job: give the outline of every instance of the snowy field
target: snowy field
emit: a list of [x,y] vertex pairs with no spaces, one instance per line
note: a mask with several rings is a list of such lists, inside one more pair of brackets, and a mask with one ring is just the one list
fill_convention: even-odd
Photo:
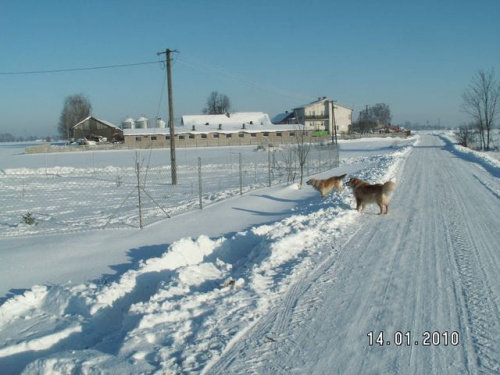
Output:
[[[158,222],[143,229],[114,229],[45,235],[0,238],[0,370],[6,374],[134,374],[143,373],[166,374],[317,374],[344,373],[361,374],[500,373],[500,282],[497,274],[500,267],[500,228],[497,214],[500,208],[500,161],[456,146],[445,136],[422,134],[407,140],[376,139],[341,142],[340,167],[320,174],[319,178],[346,173],[371,182],[395,181],[397,185],[389,216],[376,216],[377,208],[371,205],[365,213],[356,213],[350,188],[322,199],[313,189],[285,183],[225,199],[204,208]],[[133,153],[110,152],[103,155],[47,155],[59,160],[50,162],[34,155],[23,155],[19,146],[0,147],[2,170],[44,168],[48,165],[73,168],[122,167],[123,160],[134,158]],[[201,153],[215,150],[184,150],[186,157],[195,158]],[[213,160],[223,170],[224,163],[214,153]],[[381,332],[385,332],[384,346],[377,343]],[[425,333],[430,332],[428,348]]]
[[[195,149],[177,149],[177,168],[178,184],[174,186],[171,182],[170,155],[168,149],[157,149],[130,151],[96,151],[34,154],[22,155],[23,145],[6,145],[0,148],[2,159],[0,178],[3,193],[0,197],[0,237],[71,232],[93,229],[122,228],[140,228],[158,221],[240,194],[266,186],[271,186],[298,180],[298,166],[291,147],[269,147],[265,149],[254,146]],[[311,147],[305,169],[307,174],[318,173],[339,166],[338,149],[326,144],[315,144]]]

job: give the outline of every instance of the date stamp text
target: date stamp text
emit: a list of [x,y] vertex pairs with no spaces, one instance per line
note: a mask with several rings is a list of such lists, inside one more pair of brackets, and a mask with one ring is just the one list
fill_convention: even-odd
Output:
[[425,331],[421,334],[414,334],[410,331],[402,332],[404,331],[397,331],[392,334],[388,334],[381,331],[377,332],[371,331],[367,333],[369,347],[370,346],[447,346],[458,346],[460,342],[459,333],[456,331]]

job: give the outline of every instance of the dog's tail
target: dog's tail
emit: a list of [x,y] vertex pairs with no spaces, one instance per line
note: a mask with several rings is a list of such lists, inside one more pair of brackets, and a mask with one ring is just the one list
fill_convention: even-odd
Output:
[[387,181],[387,182],[383,184],[383,190],[384,194],[386,194],[394,190],[395,190],[396,185],[395,183],[391,181]]

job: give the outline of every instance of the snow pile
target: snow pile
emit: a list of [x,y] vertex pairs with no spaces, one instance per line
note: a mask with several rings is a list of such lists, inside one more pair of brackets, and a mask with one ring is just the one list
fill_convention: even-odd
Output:
[[441,139],[442,139],[446,142],[448,146],[452,148],[453,152],[461,157],[473,162],[480,164],[482,166],[495,176],[500,178],[500,161],[485,152],[479,152],[466,147],[461,146],[455,143],[453,135],[449,134],[440,134]]
[[[10,299],[0,306],[0,363],[7,373],[23,370],[25,374],[51,373],[91,373],[95,371],[124,374],[155,371],[166,374],[200,372],[205,369],[278,302],[291,285],[333,252],[342,250],[331,245],[337,237],[350,236],[356,227],[358,213],[352,210],[352,193],[347,189],[342,193],[333,194],[322,200],[317,199],[306,201],[288,217],[272,224],[262,225],[226,237],[210,238],[204,235],[194,238],[183,238],[173,243],[161,256],[141,261],[136,269],[125,272],[119,279],[109,284],[90,282],[74,285],[36,286],[22,295]],[[371,165],[353,175],[372,182],[396,180],[398,172],[412,148],[406,145],[390,154],[371,157]],[[295,184],[283,189],[297,189]]]

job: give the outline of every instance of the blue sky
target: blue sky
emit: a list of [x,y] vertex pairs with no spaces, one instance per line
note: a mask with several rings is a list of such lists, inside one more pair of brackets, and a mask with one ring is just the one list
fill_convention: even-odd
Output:
[[[381,0],[377,1],[297,0],[118,0],[56,1],[0,0],[0,73],[65,69],[158,61],[157,52],[170,48],[180,50],[174,57],[173,70],[174,116],[200,113],[211,90],[228,95],[235,111],[263,111],[272,116],[325,95],[355,110],[355,117],[367,104],[386,103],[391,107],[393,123],[414,122],[456,126],[468,120],[460,110],[461,95],[478,69],[494,69],[500,79],[500,0],[463,1],[459,0]],[[65,96],[82,92],[90,99],[96,117],[118,124],[127,116],[167,117],[166,90],[162,93],[165,71],[160,63],[133,67],[47,74],[0,74],[0,133],[43,136],[57,134],[57,124]]]

